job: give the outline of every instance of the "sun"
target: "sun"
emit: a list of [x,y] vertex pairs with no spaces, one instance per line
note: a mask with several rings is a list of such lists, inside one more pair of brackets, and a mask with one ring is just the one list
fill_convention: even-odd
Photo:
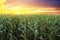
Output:
[[0,0],[0,14],[2,12],[4,7],[4,2],[5,4],[6,0]]
[[0,0],[0,4],[2,4],[6,2],[6,0]]

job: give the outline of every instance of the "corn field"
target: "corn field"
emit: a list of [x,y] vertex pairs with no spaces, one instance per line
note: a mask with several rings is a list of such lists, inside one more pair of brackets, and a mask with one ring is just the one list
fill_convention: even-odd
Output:
[[18,15],[14,16],[6,15],[0,15],[0,40],[60,40],[60,15]]

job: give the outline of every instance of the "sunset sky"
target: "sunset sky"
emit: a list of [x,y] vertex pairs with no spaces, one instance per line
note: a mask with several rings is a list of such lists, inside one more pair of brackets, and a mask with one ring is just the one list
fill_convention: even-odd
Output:
[[18,14],[23,13],[30,13],[43,12],[53,12],[60,11],[60,0],[0,0],[0,13],[4,13],[5,14],[10,13],[14,13]]

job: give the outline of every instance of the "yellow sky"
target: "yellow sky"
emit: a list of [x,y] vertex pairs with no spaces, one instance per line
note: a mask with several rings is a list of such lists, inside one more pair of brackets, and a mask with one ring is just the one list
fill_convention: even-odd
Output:
[[53,8],[47,7],[49,8],[43,7],[37,7],[29,5],[23,4],[11,3],[13,4],[5,4],[7,0],[0,0],[0,15],[1,13],[4,14],[31,14],[29,13],[33,14],[31,13],[43,12],[55,12],[55,10],[54,9],[56,8]]

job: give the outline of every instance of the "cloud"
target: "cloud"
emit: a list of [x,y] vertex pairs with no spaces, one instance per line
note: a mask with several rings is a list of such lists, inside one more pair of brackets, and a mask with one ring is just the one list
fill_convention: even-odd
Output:
[[60,0],[7,0],[8,3],[14,3],[12,2],[22,3],[35,6],[42,7],[40,6],[48,7],[52,7],[60,9]]
[[40,3],[47,6],[55,7],[59,7],[60,9],[60,0],[32,0],[34,1],[30,0],[31,1],[28,0],[30,4],[32,1],[33,3],[38,4]]
[[60,0],[25,0],[27,4],[28,3],[32,5],[33,3],[33,6],[37,6],[42,7],[40,6],[45,7],[52,7],[58,9],[56,10],[60,10]]

